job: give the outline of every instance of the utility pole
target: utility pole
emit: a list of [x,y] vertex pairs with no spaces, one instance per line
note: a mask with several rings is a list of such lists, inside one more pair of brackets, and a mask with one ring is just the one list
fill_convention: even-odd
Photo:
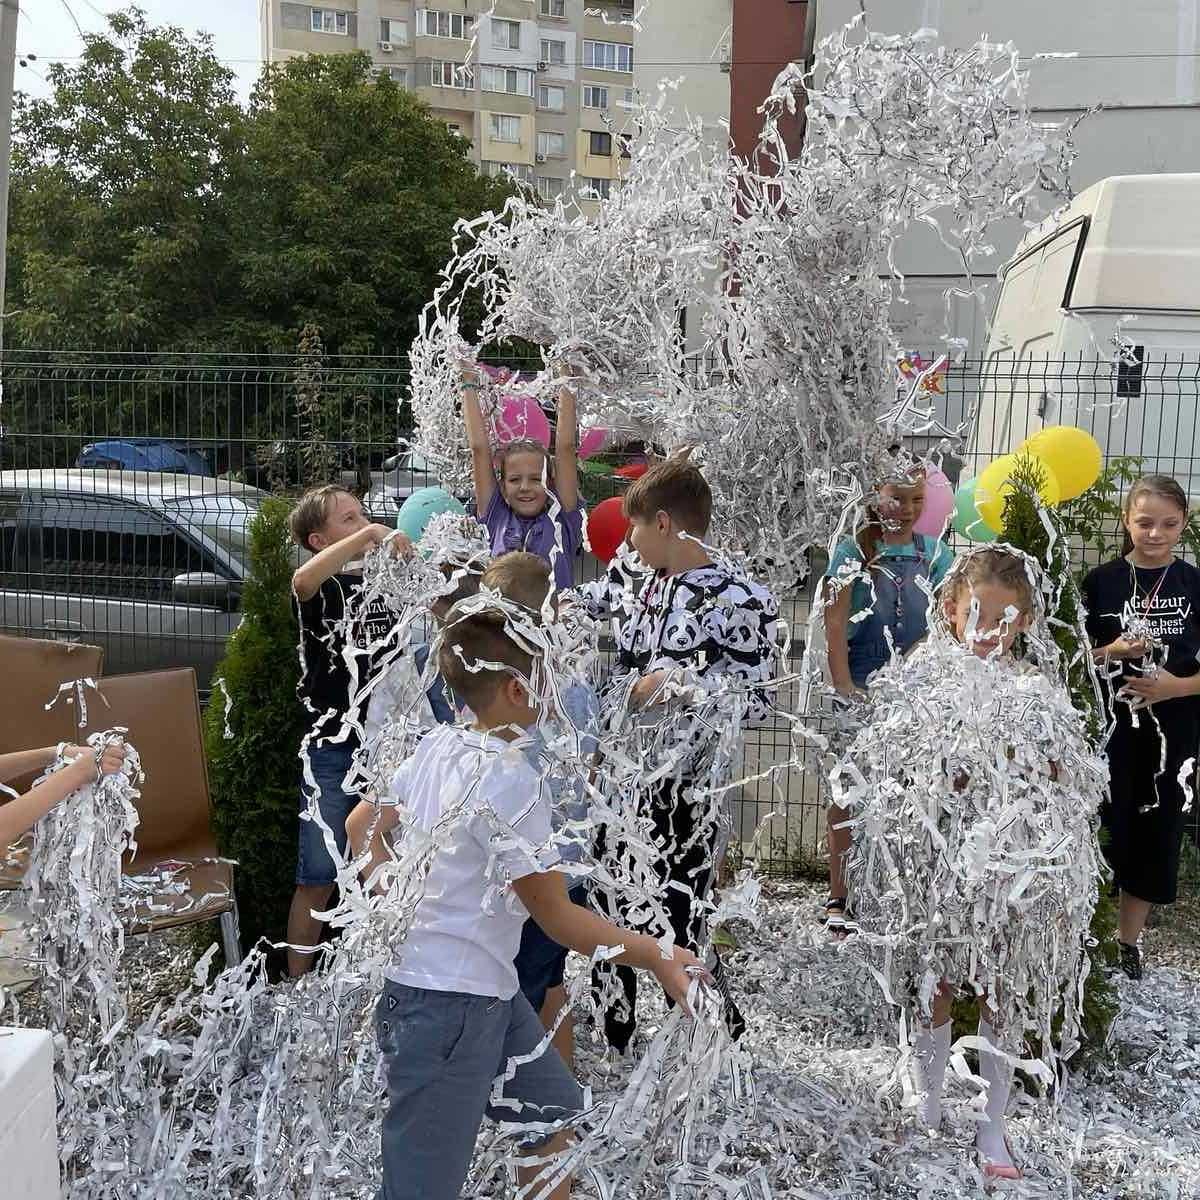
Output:
[[[9,190],[11,158],[13,98],[14,93],[19,0],[0,0],[0,365],[3,361],[4,329]],[[2,374],[0,376],[0,404],[3,398]],[[0,422],[4,415],[0,409]]]

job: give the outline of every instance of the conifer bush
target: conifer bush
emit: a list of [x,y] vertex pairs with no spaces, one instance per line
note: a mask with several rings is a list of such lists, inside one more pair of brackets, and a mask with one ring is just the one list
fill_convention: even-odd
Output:
[[214,680],[214,691],[205,716],[205,740],[214,810],[214,825],[221,853],[237,862],[235,878],[243,948],[250,948],[260,937],[279,942],[285,936],[288,909],[294,886],[297,850],[300,773],[298,750],[308,723],[296,690],[299,672],[297,649],[298,629],[291,602],[291,578],[295,566],[287,521],[290,503],[282,498],[267,498],[250,525],[248,573],[242,597],[242,621],[231,636]]

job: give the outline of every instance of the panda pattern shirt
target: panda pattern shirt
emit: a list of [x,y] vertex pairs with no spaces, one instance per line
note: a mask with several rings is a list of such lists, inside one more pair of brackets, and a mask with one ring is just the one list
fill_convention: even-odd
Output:
[[772,707],[767,689],[753,686],[773,679],[780,650],[778,602],[770,592],[730,563],[715,563],[674,574],[638,570],[638,560],[623,563],[616,559],[606,578],[584,585],[580,592],[593,619],[611,622],[618,657],[614,681],[633,673],[642,675],[662,670],[683,668],[695,684],[716,683],[721,676],[729,676],[748,685],[746,717],[753,724],[767,718]]

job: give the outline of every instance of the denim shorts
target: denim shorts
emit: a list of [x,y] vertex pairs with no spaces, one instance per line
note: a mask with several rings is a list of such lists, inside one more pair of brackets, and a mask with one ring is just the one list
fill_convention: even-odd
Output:
[[[354,748],[342,745],[309,745],[307,752],[309,763],[318,788],[317,804],[322,818],[332,831],[339,854],[344,859],[347,845],[346,820],[359,800],[359,796],[344,791],[343,782],[351,767]],[[300,793],[299,845],[296,881],[298,885],[333,885],[336,881],[338,868],[331,857],[325,841],[325,831],[316,821],[302,816],[311,808],[307,784],[302,782]]]
[[[563,982],[568,950],[549,938],[532,917],[524,923],[519,949],[514,961],[521,991],[535,1012],[540,1012],[548,990],[560,986]],[[581,906],[586,906],[587,888],[581,884],[571,889],[569,895],[572,902]]]
[[457,1200],[467,1175],[483,1117],[525,1126],[526,1145],[544,1141],[585,1108],[585,1094],[552,1045],[531,1061],[521,1063],[503,1086],[502,1101],[492,1100],[493,1080],[507,1069],[508,1059],[532,1053],[545,1033],[532,1008],[520,993],[509,1001],[460,993],[430,991],[387,981],[375,1012],[375,1030],[384,1063],[389,1106],[382,1125],[383,1184],[378,1200]]

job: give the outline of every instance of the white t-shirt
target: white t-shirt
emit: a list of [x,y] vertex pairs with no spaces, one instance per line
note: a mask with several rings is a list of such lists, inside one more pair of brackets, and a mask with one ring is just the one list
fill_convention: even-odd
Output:
[[401,829],[432,835],[437,848],[409,931],[386,974],[390,980],[412,987],[511,999],[519,989],[513,962],[528,913],[510,887],[512,881],[547,869],[539,860],[551,840],[551,807],[541,780],[527,759],[524,739],[512,743],[458,726],[440,726],[426,736],[396,774],[388,794],[402,809]]

